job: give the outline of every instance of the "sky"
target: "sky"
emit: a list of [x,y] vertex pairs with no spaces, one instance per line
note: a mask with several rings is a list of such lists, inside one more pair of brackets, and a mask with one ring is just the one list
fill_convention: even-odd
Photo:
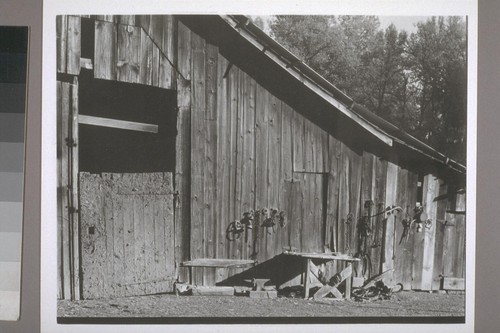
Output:
[[412,33],[417,31],[416,23],[420,21],[425,21],[429,16],[379,16],[380,26],[384,29],[392,23],[395,25],[398,30],[404,30],[408,32],[408,33]]
[[[387,27],[392,23],[395,25],[398,30],[406,30],[410,34],[417,31],[417,27],[416,26],[417,22],[421,21],[425,21],[430,16],[379,16],[380,26],[383,30]],[[273,17],[269,16],[260,16],[263,20],[265,25],[264,30],[266,33],[270,33],[269,24],[269,20]],[[256,17],[255,15],[251,17]]]

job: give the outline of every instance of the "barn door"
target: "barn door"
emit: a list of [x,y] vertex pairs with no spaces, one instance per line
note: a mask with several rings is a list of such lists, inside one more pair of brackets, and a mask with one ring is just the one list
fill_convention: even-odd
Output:
[[104,297],[133,296],[172,291],[174,279],[174,249],[172,173],[113,173],[93,174],[82,171],[79,176],[80,185],[81,229],[82,299],[90,299]]

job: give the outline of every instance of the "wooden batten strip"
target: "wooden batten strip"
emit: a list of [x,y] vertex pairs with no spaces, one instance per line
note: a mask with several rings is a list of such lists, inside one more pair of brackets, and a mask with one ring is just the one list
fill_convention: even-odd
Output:
[[[267,110],[268,116],[268,142],[267,146],[268,156],[268,180],[267,187],[268,207],[280,210],[279,203],[279,195],[280,167],[281,145],[280,141],[281,135],[281,113],[280,100],[274,96],[270,94]],[[278,239],[283,230],[277,224],[275,227],[275,231],[268,235],[266,249],[266,258],[270,259],[275,255],[281,253],[281,249],[276,247],[279,243]]]
[[73,299],[78,300],[80,299],[80,266],[80,242],[79,207],[79,179],[78,175],[79,171],[79,148],[78,119],[79,112],[78,91],[78,78],[75,77],[71,86],[71,116],[70,120],[72,145],[70,151],[70,160],[71,180],[70,184],[71,188],[71,205],[70,209],[71,221],[71,258],[72,262],[71,269]]
[[354,150],[350,152],[349,156],[351,167],[350,196],[350,210],[354,215],[354,219],[353,224],[351,227],[351,244],[352,254],[355,254],[358,249],[357,228],[357,219],[361,213],[361,207],[360,202],[361,190],[362,168],[362,155],[360,155]]
[[[229,179],[229,165],[228,161],[229,155],[228,149],[229,145],[228,141],[228,114],[227,107],[228,103],[227,80],[222,77],[222,73],[227,63],[226,59],[219,55],[218,60],[218,71],[217,106],[218,111],[217,124],[217,166],[216,170],[217,174],[216,183],[216,187],[218,191],[217,196],[218,197],[216,209],[217,227],[215,255],[216,258],[227,258],[225,229],[228,222],[227,216],[228,212],[229,191],[228,187]],[[225,278],[223,272],[227,270],[218,270],[216,276],[216,283]]]
[[158,125],[127,121],[114,119],[91,116],[83,115],[78,115],[78,123],[81,124],[98,126],[112,128],[135,131],[153,133],[158,133]]
[[67,188],[67,184],[63,184],[64,173],[67,169],[62,169],[63,159],[63,151],[68,146],[64,145],[66,133],[63,133],[62,118],[62,83],[57,80],[57,149],[57,157],[58,155],[57,164],[57,184],[58,188],[57,193],[57,230],[58,230],[57,247],[57,299],[63,299],[64,295],[63,284],[64,279],[63,270],[63,247],[61,233],[63,229],[63,215],[66,209],[63,200],[63,196],[64,188]]
[[[454,250],[456,254],[455,259],[453,265],[454,276],[458,278],[464,277],[465,275],[466,252],[465,251],[466,229],[466,218],[464,214],[458,214],[455,219],[456,227],[456,246]],[[465,212],[466,208],[466,193],[458,193],[456,200],[456,210]]]
[[[190,181],[191,177],[190,173],[191,155],[191,87],[190,82],[183,79],[182,76],[177,76],[177,102],[178,106],[176,152],[176,158],[175,189],[177,193],[175,208],[175,259],[179,281],[188,281],[188,270],[179,268],[181,262],[189,259],[190,251],[190,228],[191,196]],[[179,54],[177,66],[183,70],[183,75],[190,77],[191,69],[191,32],[183,26],[179,28],[178,33],[179,33],[178,44],[175,49]],[[160,86],[162,81],[160,77]]]
[[[234,219],[240,219],[242,208],[242,194],[243,196],[242,184],[244,180],[243,173],[243,166],[244,158],[243,154],[244,139],[243,118],[245,111],[245,100],[244,95],[245,91],[244,80],[244,72],[240,70],[237,82],[237,88],[236,92],[238,97],[236,118],[235,127],[235,151],[236,155],[235,176],[235,192]],[[236,245],[237,258],[243,258],[243,252],[242,254],[244,238],[240,238]]]
[[447,191],[447,184],[442,181],[439,184],[439,188],[436,199],[437,203],[436,214],[436,225],[435,223],[436,231],[435,246],[434,259],[433,276],[432,289],[436,290],[440,289],[441,276],[443,275],[443,262],[448,259],[443,256],[444,248],[444,240],[445,230],[450,227],[443,223],[438,221],[445,221],[446,205],[448,200]]
[[[255,156],[255,205],[256,209],[260,209],[268,207],[268,176],[269,172],[268,165],[268,145],[269,129],[268,125],[270,96],[269,92],[259,85],[256,85],[256,91],[255,140],[255,145],[256,149]],[[268,236],[266,229],[261,227],[256,237],[258,237],[258,248],[254,249],[259,253],[257,257],[259,261],[263,261],[267,259],[266,256],[266,243]],[[233,65],[231,72],[237,69]]]
[[[225,223],[228,224],[236,219],[235,212],[235,199],[236,177],[236,136],[238,101],[238,84],[239,72],[237,68],[233,68],[230,72],[228,78],[228,113],[227,126],[228,148],[229,167],[228,176],[229,174],[228,190],[227,219]],[[231,241],[227,242],[226,241],[228,258],[239,258],[238,246],[236,245],[237,241]]]
[[280,197],[279,208],[285,212],[285,228],[282,232],[282,238],[279,250],[281,251],[283,247],[287,247],[290,246],[290,226],[289,222],[291,218],[290,213],[290,200],[291,196],[289,182],[293,178],[292,169],[292,121],[293,109],[282,101],[281,114],[281,155],[280,186]]
[[[217,181],[217,174],[216,170],[217,164],[217,125],[216,121],[217,109],[217,64],[218,48],[210,44],[205,44],[205,62],[204,66],[205,72],[205,94],[206,102],[204,118],[205,122],[205,143],[204,165],[205,169],[204,184],[205,189],[204,194],[204,201],[205,205],[204,210],[205,219],[204,223],[205,235],[205,255],[209,258],[214,258],[216,245],[216,229],[217,221],[215,217],[217,205],[216,206],[218,192],[216,187]],[[206,269],[204,273],[207,285],[215,285],[215,269]]]
[[61,197],[60,206],[61,210],[60,223],[61,227],[59,236],[62,264],[62,269],[60,277],[62,282],[62,293],[61,298],[67,300],[71,299],[71,279],[70,268],[71,264],[70,253],[70,224],[69,207],[70,203],[69,190],[69,152],[68,139],[70,138],[69,127],[70,122],[69,118],[70,114],[70,84],[65,82],[57,82],[60,88],[58,102],[60,102],[59,118],[61,129],[60,135],[61,157],[61,163],[59,172],[61,179]]
[[430,228],[423,228],[424,236],[423,261],[422,281],[421,288],[423,290],[431,290],[432,288],[434,259],[436,232],[436,214],[437,204],[435,199],[438,195],[439,187],[439,180],[433,175],[427,175],[424,180],[424,196],[423,200],[428,219],[430,219],[431,223]]
[[412,207],[408,209],[411,211],[407,211],[409,190],[408,183],[409,173],[407,169],[399,168],[398,173],[398,181],[397,190],[396,205],[402,208],[402,212],[396,214],[394,248],[394,256],[395,260],[394,267],[394,283],[402,283],[404,275],[411,271],[411,260],[409,263],[406,259],[404,246],[406,245],[404,241],[400,242],[405,229],[403,224],[401,222],[407,212],[411,214]]
[[[396,220],[393,213],[386,217],[385,223],[384,244],[384,249],[382,265],[382,271],[393,270],[394,268],[394,258],[395,230],[395,226]],[[392,162],[388,162],[387,171],[385,199],[385,207],[391,206],[397,204],[397,195],[398,173],[398,166]],[[393,273],[390,273],[384,280],[385,283],[392,285]]]
[[[193,33],[191,36],[192,58],[192,86],[191,96],[192,100],[191,117],[191,211],[191,234],[190,247],[191,259],[205,257],[205,205],[204,201],[205,185],[204,179],[205,175],[205,148],[206,126],[204,116],[206,105],[205,54],[205,41],[199,36]],[[194,279],[195,284],[201,284],[205,282],[203,275],[195,274]],[[203,270],[196,270],[196,272],[203,272]]]
[[[243,110],[242,115],[241,133],[242,145],[242,179],[241,194],[240,219],[244,213],[254,209],[255,201],[255,112],[255,93],[256,83],[247,75],[242,75],[240,81],[243,85],[240,91],[240,106]],[[244,235],[242,246],[242,258],[248,258],[252,253],[252,230],[247,230]]]

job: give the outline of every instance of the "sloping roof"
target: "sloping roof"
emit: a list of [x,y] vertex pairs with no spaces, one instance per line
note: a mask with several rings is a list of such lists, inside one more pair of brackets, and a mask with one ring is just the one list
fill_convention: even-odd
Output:
[[271,60],[298,80],[306,87],[314,92],[346,116],[355,121],[364,129],[388,146],[392,146],[396,142],[422,155],[461,173],[467,172],[465,166],[449,158],[435,149],[412,136],[391,123],[376,115],[354,101],[348,96],[328,81],[250,21],[248,17],[241,15],[221,15],[222,19],[245,40],[261,51]]

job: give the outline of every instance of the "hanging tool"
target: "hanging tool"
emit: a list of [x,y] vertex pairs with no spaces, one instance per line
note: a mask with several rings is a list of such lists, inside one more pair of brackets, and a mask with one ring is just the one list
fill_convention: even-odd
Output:
[[234,220],[236,221],[231,222],[226,229],[226,239],[230,241],[233,241],[237,239],[241,238],[241,234],[245,231],[245,227],[243,225],[239,220]]
[[358,230],[357,234],[358,246],[357,252],[354,257],[361,259],[362,269],[361,275],[366,278],[370,276],[372,268],[370,255],[367,250],[368,248],[368,239],[372,232],[372,225],[371,221],[372,217],[372,208],[374,204],[372,200],[365,200],[364,206],[366,213],[365,215],[358,219]]

